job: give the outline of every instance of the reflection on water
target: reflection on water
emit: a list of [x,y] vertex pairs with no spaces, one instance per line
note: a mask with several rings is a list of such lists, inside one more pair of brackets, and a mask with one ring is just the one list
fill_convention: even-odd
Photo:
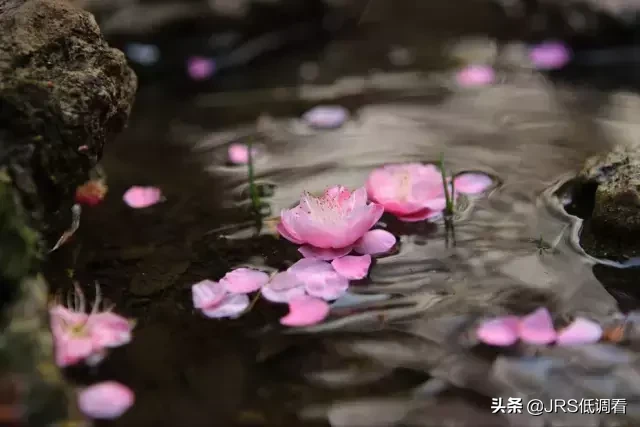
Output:
[[[592,271],[593,260],[580,254],[571,240],[576,219],[565,213],[555,193],[590,154],[606,148],[629,129],[614,96],[578,87],[552,84],[546,77],[507,62],[495,86],[471,90],[456,89],[445,73],[421,71],[395,80],[390,73],[355,78],[321,90],[314,88],[176,97],[150,87],[141,94],[129,131],[105,152],[110,192],[104,204],[86,213],[75,242],[53,255],[50,281],[61,288],[67,284],[59,266],[72,266],[81,283],[99,281],[120,312],[139,319],[134,342],[114,352],[95,372],[70,372],[79,382],[111,377],[131,386],[137,393],[136,405],[112,426],[309,426],[330,424],[334,426],[541,425],[542,421],[568,422],[567,414],[523,419],[490,414],[490,398],[526,394],[543,398],[626,397],[628,418],[638,419],[637,358],[626,350],[600,344],[578,348],[538,349],[534,359],[508,357],[477,346],[470,328],[480,316],[508,312],[525,313],[543,304],[561,319],[580,314],[605,322],[620,309]],[[202,320],[191,308],[190,285],[204,278],[216,279],[235,266],[250,264],[280,270],[300,258],[295,247],[264,226],[257,236],[249,210],[245,167],[226,165],[228,143],[250,137],[265,153],[256,164],[256,183],[273,188],[262,199],[273,217],[296,202],[303,190],[316,192],[336,183],[353,188],[363,185],[370,170],[382,164],[396,162],[435,162],[443,151],[453,172],[482,171],[496,178],[496,187],[483,196],[468,200],[457,213],[454,245],[441,222],[401,223],[385,214],[382,224],[400,238],[398,252],[376,259],[368,278],[352,286],[349,296],[335,303],[329,320],[303,330],[282,330],[275,326],[285,308],[263,303],[239,321]],[[349,107],[353,118],[338,130],[321,131],[308,128],[297,117],[321,99]],[[119,199],[129,185],[157,185],[168,201],[145,210],[129,210]],[[579,425],[611,424],[625,417],[601,414],[582,417]],[[332,63],[324,51],[318,55],[320,70]],[[514,349],[511,355],[534,355],[534,349]],[[275,86],[286,87],[276,76],[267,78]]]

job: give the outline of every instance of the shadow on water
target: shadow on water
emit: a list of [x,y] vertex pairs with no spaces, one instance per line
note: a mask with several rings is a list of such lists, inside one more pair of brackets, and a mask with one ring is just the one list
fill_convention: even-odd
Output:
[[[50,258],[49,280],[58,289],[69,287],[71,275],[85,286],[97,281],[118,312],[137,319],[133,343],[114,350],[98,368],[72,368],[68,374],[81,384],[113,378],[135,389],[136,405],[118,420],[97,425],[130,426],[298,426],[484,425],[529,425],[526,420],[490,414],[490,398],[521,393],[545,397],[605,396],[612,387],[629,400],[628,415],[636,419],[639,391],[621,381],[635,371],[630,360],[619,362],[615,371],[597,356],[607,351],[607,361],[627,355],[624,349],[522,349],[499,353],[475,344],[470,329],[478,317],[510,311],[523,314],[545,304],[561,320],[581,313],[602,322],[620,310],[616,301],[599,282],[591,261],[578,253],[570,241],[571,221],[550,190],[568,180],[590,154],[608,147],[626,125],[609,116],[611,101],[605,93],[566,84],[555,85],[538,73],[512,67],[501,69],[499,84],[478,90],[456,88],[438,64],[454,63],[445,56],[445,39],[418,48],[412,69],[398,70],[385,63],[389,45],[374,47],[362,40],[336,41],[315,53],[321,76],[346,74],[340,64],[353,65],[354,78],[321,88],[277,77],[280,69],[294,66],[295,60],[254,69],[255,74],[271,70],[262,90],[177,96],[153,85],[142,89],[128,131],[107,150],[103,163],[108,175],[109,193],[103,204],[87,210],[74,240]],[[228,144],[244,134],[253,137],[265,153],[256,163],[256,182],[274,189],[264,199],[273,217],[296,202],[302,190],[319,191],[330,185],[362,186],[373,167],[392,162],[434,162],[443,150],[452,171],[482,171],[496,177],[496,186],[483,196],[470,200],[458,214],[455,246],[446,244],[443,222],[403,224],[385,215],[381,222],[400,239],[399,251],[377,259],[368,278],[352,286],[353,300],[335,308],[325,323],[302,330],[283,330],[277,322],[287,308],[261,302],[248,315],[236,320],[206,320],[192,309],[190,285],[205,278],[217,279],[239,264],[283,269],[300,258],[295,247],[266,226],[255,236],[247,198],[246,169],[225,164]],[[320,102],[340,103],[351,109],[353,118],[338,131],[313,131],[296,119],[309,107]],[[131,210],[120,198],[130,185],[159,185],[168,200],[149,209]],[[358,75],[358,46],[370,49],[362,57],[381,65],[379,74],[367,74],[372,65],[364,60]],[[581,420],[587,426],[608,416],[592,415]],[[557,423],[562,415],[547,414]],[[509,354],[539,358],[509,358]]]

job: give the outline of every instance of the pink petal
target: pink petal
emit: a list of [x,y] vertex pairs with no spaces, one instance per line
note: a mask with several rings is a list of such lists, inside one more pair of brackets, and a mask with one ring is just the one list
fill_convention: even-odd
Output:
[[316,259],[328,261],[344,256],[352,251],[352,246],[348,246],[344,248],[332,249],[334,248],[319,248],[312,246],[308,245],[304,245],[297,250],[306,258]]
[[331,129],[339,127],[347,120],[349,113],[344,107],[333,105],[329,105],[325,106],[318,106],[306,112],[303,116],[303,120],[306,121],[309,126],[321,129]]
[[303,258],[289,267],[287,271],[291,274],[297,277],[300,281],[311,278],[322,278],[328,273],[333,273],[335,270],[329,262],[318,259],[310,258]]
[[123,199],[127,205],[133,208],[145,208],[158,203],[163,200],[161,189],[153,187],[134,186],[128,189],[123,196]]
[[114,419],[119,417],[133,405],[135,398],[133,391],[124,385],[114,381],[107,381],[92,385],[83,390],[78,393],[78,407],[84,414],[92,418],[99,419]]
[[467,87],[483,86],[491,84],[495,79],[495,72],[491,67],[483,65],[471,65],[459,71],[456,75],[456,80],[460,86]]
[[292,233],[291,233],[287,227],[284,222],[281,221],[281,222],[277,224],[276,228],[280,235],[293,243],[297,244],[301,244],[305,243],[301,239],[297,237]]
[[429,208],[424,209],[411,214],[401,215],[397,215],[398,220],[405,222],[416,222],[431,218],[437,216],[441,215],[441,210],[435,211]]
[[280,319],[280,323],[287,326],[307,326],[317,324],[326,318],[329,313],[330,309],[329,305],[323,300],[306,296],[302,296],[291,300],[289,303],[289,312],[287,315]]
[[542,345],[552,343],[556,338],[556,334],[550,313],[546,308],[542,307],[530,314],[520,319],[519,333],[520,339],[526,343]]
[[545,42],[531,49],[529,55],[531,62],[538,68],[548,70],[562,68],[570,61],[572,55],[570,50],[565,44],[558,42]]
[[264,272],[248,268],[238,268],[227,273],[219,282],[228,292],[235,293],[250,293],[258,290],[269,282],[269,275]]
[[564,346],[586,344],[593,343],[599,341],[602,336],[603,331],[601,326],[599,324],[587,319],[578,317],[569,325],[559,332],[556,339],[556,344]]
[[349,286],[349,282],[348,279],[340,275],[335,271],[330,274],[328,274],[320,280],[305,280],[305,291],[311,296],[321,298],[328,301],[334,300],[339,298],[346,293]]
[[187,70],[188,74],[192,79],[197,81],[201,80],[205,80],[212,76],[216,69],[216,65],[214,60],[210,58],[196,56],[188,59],[187,62]]
[[63,336],[53,334],[55,346],[55,352],[56,364],[61,367],[69,366],[77,363],[91,355],[94,349],[93,343],[89,337],[73,337],[69,335]]
[[487,175],[479,173],[466,173],[458,175],[454,179],[456,193],[471,194],[478,194],[483,192],[493,184],[493,180]]
[[90,335],[95,346],[100,347],[117,347],[131,342],[131,333],[133,326],[129,320],[112,312],[104,312],[91,315],[89,321]]
[[262,288],[262,296],[271,302],[284,303],[301,296],[305,295],[304,283],[294,274],[289,272],[281,272],[274,275],[269,283]]
[[217,282],[209,280],[204,280],[193,285],[192,286],[192,296],[194,307],[200,309],[217,305],[225,297],[226,293],[225,287]]
[[240,315],[249,306],[250,302],[249,297],[245,294],[227,294],[216,306],[206,307],[201,310],[206,317],[213,318],[222,318],[227,317],[234,318]]
[[[230,162],[236,164],[248,164],[249,160],[249,150],[247,144],[238,143],[234,143],[229,145],[228,152],[228,157]],[[253,146],[251,152],[253,159],[258,154],[258,150]]]
[[389,231],[379,229],[368,231],[357,243],[356,241],[355,251],[361,254],[379,254],[388,252],[396,243],[396,238]]
[[331,264],[336,271],[342,276],[352,280],[360,280],[367,276],[369,268],[371,264],[371,256],[367,254],[362,256],[347,256],[333,260]]
[[476,334],[480,341],[486,344],[496,346],[508,346],[512,345],[517,341],[518,337],[519,319],[515,316],[504,316],[483,322],[477,329]]

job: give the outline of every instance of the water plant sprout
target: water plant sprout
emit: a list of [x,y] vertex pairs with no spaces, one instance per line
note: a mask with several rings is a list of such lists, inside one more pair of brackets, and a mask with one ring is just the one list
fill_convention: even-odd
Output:
[[255,177],[253,159],[253,151],[252,140],[250,137],[247,142],[248,160],[247,164],[248,166],[248,173],[249,189],[252,207],[257,216],[260,212],[260,200],[255,183]]
[[444,157],[444,153],[441,153],[440,158],[439,164],[442,176],[442,180],[445,198],[446,202],[445,209],[445,215],[449,216],[453,215],[455,208],[455,184],[453,178],[451,181],[451,194],[449,193],[449,189],[447,183],[447,179],[445,169]]

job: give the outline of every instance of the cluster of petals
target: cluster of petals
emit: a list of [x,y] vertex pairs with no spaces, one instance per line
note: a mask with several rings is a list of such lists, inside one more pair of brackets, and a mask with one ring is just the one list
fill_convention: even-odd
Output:
[[494,346],[510,346],[520,340],[528,344],[543,345],[554,343],[561,346],[567,346],[594,343],[601,339],[603,331],[600,325],[586,318],[578,317],[570,324],[557,332],[549,312],[546,308],[540,308],[523,317],[513,316],[504,316],[485,321],[478,327],[476,334],[479,340],[486,344]]
[[263,297],[272,302],[289,304],[289,314],[281,319],[282,324],[290,326],[302,326],[315,324],[323,320],[329,313],[328,301],[336,300],[347,292],[350,280],[358,280],[367,276],[371,261],[371,255],[347,256],[336,259],[331,263],[322,260],[303,258],[286,270],[270,276],[264,272],[248,268],[238,268],[228,273],[218,282],[204,280],[192,286],[192,294],[194,307],[200,310],[205,316],[215,318],[236,317],[242,314],[250,304],[248,293],[260,290]]
[[123,384],[113,381],[105,381],[90,386],[80,390],[77,397],[78,407],[84,414],[92,418],[99,419],[114,419],[119,417],[123,414],[134,404],[135,398],[133,391]]
[[304,257],[330,261],[347,255],[353,250],[359,253],[372,255],[386,252],[395,245],[396,239],[392,234],[384,230],[370,230],[378,221],[385,210],[380,204],[368,202],[366,188],[360,188],[352,192],[341,186],[335,186],[328,189],[320,197],[304,192],[298,205],[291,209],[286,209],[281,212],[281,221],[277,227],[278,233],[295,244],[302,245],[299,250]]
[[127,319],[110,311],[99,311],[100,298],[99,287],[96,285],[96,299],[90,313],[85,313],[85,305],[84,296],[80,288],[76,285],[75,298],[75,304],[68,307],[58,304],[50,307],[50,322],[55,345],[55,355],[56,363],[62,367],[70,366],[84,360],[89,364],[95,364],[100,362],[106,354],[107,349],[121,346],[130,342],[134,323]]
[[[394,215],[400,220],[408,222],[415,222],[439,216],[446,207],[446,199],[441,169],[431,164],[409,163],[407,164],[392,164],[383,166],[372,171],[368,178],[366,185],[367,192],[370,199],[383,207],[385,211]],[[454,198],[461,194],[478,194],[483,192],[492,185],[492,179],[484,174],[471,172],[458,175],[453,180],[453,185],[448,183],[450,194],[455,191]]]

